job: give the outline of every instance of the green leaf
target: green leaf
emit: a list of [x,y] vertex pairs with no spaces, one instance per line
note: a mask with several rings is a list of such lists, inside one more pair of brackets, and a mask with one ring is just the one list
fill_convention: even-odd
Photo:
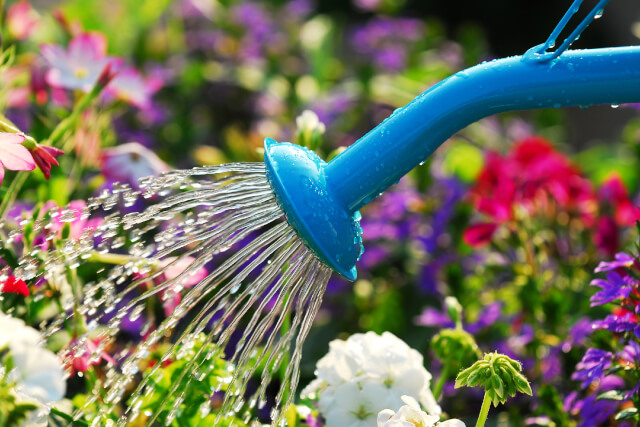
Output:
[[638,420],[638,409],[636,408],[627,408],[617,413],[614,418],[616,420]]
[[597,400],[608,400],[619,401],[626,400],[626,392],[619,390],[611,390],[600,394],[597,398]]
[[65,427],[83,427],[88,426],[88,423],[78,420],[74,420],[72,416],[61,411],[55,408],[52,408],[49,414],[47,421],[47,425],[50,427],[58,427],[56,426]]

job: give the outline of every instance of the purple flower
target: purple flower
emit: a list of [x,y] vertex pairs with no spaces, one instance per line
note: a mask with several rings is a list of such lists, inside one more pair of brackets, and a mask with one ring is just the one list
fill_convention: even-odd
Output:
[[579,345],[583,344],[586,338],[591,335],[593,330],[592,325],[592,321],[586,317],[582,317],[572,326],[570,330],[567,338],[562,345],[562,350],[566,352],[570,351],[573,346]]
[[422,314],[415,318],[414,322],[418,325],[423,326],[435,326],[441,328],[450,328],[454,326],[454,323],[447,314],[443,312],[432,307],[427,307],[422,313]]
[[602,379],[605,370],[611,367],[611,363],[613,358],[613,354],[609,352],[594,348],[589,348],[581,361],[577,364],[576,369],[577,369],[572,376],[572,379],[582,381],[581,385],[583,389],[586,388],[596,380]]
[[615,272],[609,272],[606,279],[594,279],[591,283],[592,286],[597,286],[603,288],[591,297],[591,307],[595,306],[602,305],[615,300],[627,298],[633,289],[633,281],[630,276],[623,277],[619,274]]
[[630,341],[618,355],[622,360],[626,361],[631,364],[633,364],[637,367],[640,367],[640,344],[634,341]]
[[101,155],[101,168],[104,175],[110,180],[128,184],[137,189],[139,188],[138,180],[143,177],[156,175],[169,170],[169,166],[165,163],[153,152],[138,143],[126,143],[116,147],[104,149]]
[[424,37],[424,27],[422,22],[416,19],[381,17],[377,17],[354,31],[351,37],[351,43],[355,51],[366,56],[378,66],[389,71],[397,71],[403,69],[407,62],[407,47],[413,42],[420,40]]
[[631,267],[634,263],[635,259],[631,256],[625,253],[619,253],[615,255],[615,261],[607,262],[601,262],[595,270],[596,273],[605,271],[609,271],[614,270],[618,268]]
[[[474,334],[495,324],[500,318],[504,302],[496,301],[484,307],[479,314],[476,322],[470,324],[465,328],[469,333]],[[522,327],[523,331],[533,334],[533,330],[528,324]]]
[[603,320],[593,322],[593,329],[605,329],[614,332],[619,333],[633,330],[636,335],[640,338],[640,327],[633,313],[628,313],[628,312],[621,316],[613,314],[608,316]]
[[608,420],[611,416],[615,414],[617,410],[617,406],[616,402],[605,400],[597,400],[596,395],[590,395],[581,401],[577,401],[574,409],[580,414],[581,420],[577,427],[596,427],[600,426]]

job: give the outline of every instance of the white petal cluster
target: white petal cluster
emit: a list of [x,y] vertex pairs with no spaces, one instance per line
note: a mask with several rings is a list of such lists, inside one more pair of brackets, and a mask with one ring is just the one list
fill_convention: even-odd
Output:
[[372,332],[356,334],[345,340],[335,340],[330,343],[330,352],[317,362],[316,378],[303,392],[303,396],[318,396],[318,409],[325,419],[328,427],[376,427],[377,414],[382,410],[389,408],[396,410],[403,406],[402,395],[411,396],[422,404],[430,415],[439,415],[441,411],[430,390],[431,374],[423,367],[423,357],[396,336],[388,332],[378,335]]
[[16,395],[20,399],[40,404],[44,415],[48,412],[48,406],[64,397],[66,388],[65,375],[60,361],[54,353],[44,348],[42,336],[34,329],[25,325],[23,321],[0,312],[0,349],[8,347],[14,363],[14,367],[8,376],[9,380],[16,383]]
[[439,416],[430,415],[421,410],[419,403],[410,396],[402,396],[402,399],[405,404],[396,412],[390,409],[386,409],[379,412],[377,419],[377,427],[465,427],[464,422],[456,419],[451,419],[443,422],[439,422]]

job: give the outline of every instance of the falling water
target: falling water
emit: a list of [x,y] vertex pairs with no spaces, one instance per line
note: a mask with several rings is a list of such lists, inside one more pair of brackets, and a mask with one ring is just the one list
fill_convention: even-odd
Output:
[[[139,366],[156,344],[170,336],[172,345],[162,354],[161,362],[181,359],[204,331],[206,339],[173,382],[161,405],[169,411],[165,419],[157,419],[162,411],[148,415],[147,426],[159,420],[169,426],[181,409],[181,404],[195,381],[199,381],[212,367],[211,361],[224,356],[235,368],[228,384],[221,383],[211,394],[226,389],[218,417],[236,414],[249,421],[253,411],[265,407],[267,388],[273,377],[280,374],[280,387],[272,414],[272,425],[282,424],[281,408],[291,404],[298,381],[302,345],[320,305],[331,270],[316,258],[288,224],[267,179],[264,164],[246,163],[197,168],[185,171],[175,171],[140,181],[141,191],[120,184],[90,200],[81,218],[87,218],[94,213],[104,215],[103,223],[95,229],[86,231],[77,239],[68,239],[59,253],[49,250],[34,251],[22,259],[14,275],[27,279],[33,279],[40,270],[51,284],[69,277],[68,272],[82,263],[94,262],[111,265],[98,271],[100,280],[75,289],[75,296],[66,301],[63,313],[48,324],[45,335],[49,336],[83,315],[89,320],[86,333],[75,340],[75,348],[67,349],[66,358],[69,363],[75,351],[84,352],[88,332],[97,331],[100,342],[91,357],[97,360],[104,349],[115,341],[124,320],[135,321],[146,313],[153,298],[169,299],[180,293],[181,300],[169,315],[153,330],[153,318],[148,319],[142,329],[142,339],[135,349],[120,356],[117,366],[109,366],[104,382],[98,381],[84,410],[101,398],[100,412],[91,425],[102,425],[115,408],[129,402],[118,422],[122,426],[139,417],[142,399],[154,386],[153,378],[163,363],[158,363],[142,377]],[[110,212],[119,204],[130,210],[141,195],[153,203],[143,211],[124,214]],[[216,265],[206,277],[190,288],[184,284],[204,266]],[[68,209],[50,215],[59,222],[74,222],[78,213]],[[263,366],[257,390],[249,396],[245,389],[259,366]],[[44,230],[49,241],[55,234],[50,223],[41,220],[32,226]],[[233,353],[225,355],[234,334],[242,331]],[[175,266],[182,272],[174,276],[165,274]],[[13,230],[9,238],[20,236],[20,230]],[[73,414],[77,420],[83,416],[83,409]],[[106,325],[100,323],[103,316],[111,318]],[[44,261],[44,268],[39,269],[38,260]]]

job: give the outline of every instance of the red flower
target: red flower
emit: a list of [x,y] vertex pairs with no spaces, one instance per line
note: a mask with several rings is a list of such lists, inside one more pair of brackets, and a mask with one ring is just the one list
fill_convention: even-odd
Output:
[[59,162],[55,158],[65,153],[58,148],[36,144],[35,148],[31,150],[31,153],[35,162],[38,167],[43,173],[46,179],[49,179],[52,165],[59,166]]
[[7,280],[4,283],[2,287],[2,293],[10,293],[19,294],[25,296],[29,296],[29,290],[24,280],[17,278],[14,276],[9,276]]
[[493,233],[499,224],[514,220],[516,212],[532,215],[543,215],[555,219],[559,210],[578,217],[588,226],[593,223],[597,206],[594,193],[589,181],[581,175],[566,156],[555,151],[550,143],[542,138],[533,136],[517,142],[505,157],[493,152],[487,154],[485,165],[470,193],[471,201],[476,209],[489,217],[489,222],[471,225],[464,235],[464,241],[474,247],[490,242]]

